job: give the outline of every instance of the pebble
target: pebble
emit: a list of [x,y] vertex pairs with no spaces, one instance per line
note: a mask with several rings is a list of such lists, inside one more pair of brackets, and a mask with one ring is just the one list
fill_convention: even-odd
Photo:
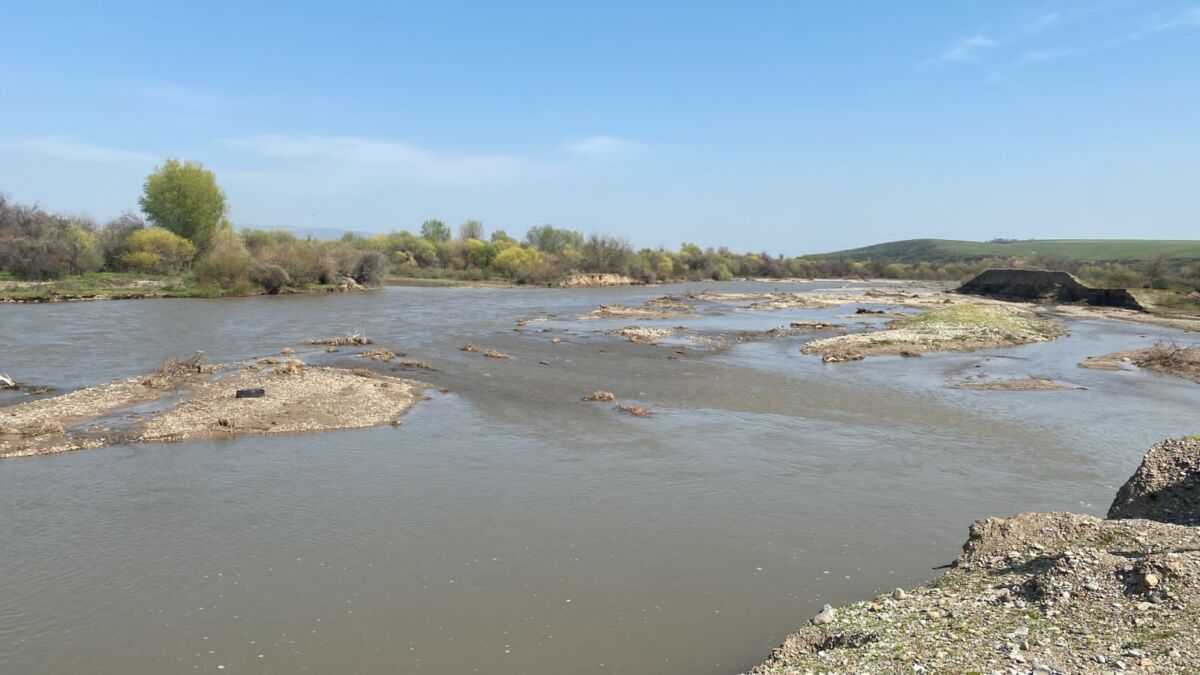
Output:
[[828,624],[834,621],[836,614],[836,610],[830,605],[826,603],[823,608],[812,620],[814,624],[819,625]]

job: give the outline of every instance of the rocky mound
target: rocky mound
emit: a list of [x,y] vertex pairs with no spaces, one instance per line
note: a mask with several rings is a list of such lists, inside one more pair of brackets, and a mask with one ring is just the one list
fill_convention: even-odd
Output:
[[[842,608],[826,607],[752,672],[756,675],[796,675],[802,673],[1109,673],[1113,672],[1174,673],[1196,672],[1200,659],[1200,527],[1142,520],[1103,520],[1092,516],[1064,513],[1027,513],[1008,518],[990,518],[974,523],[962,553],[947,573],[930,584],[910,591],[899,590]],[[1152,448],[1137,473],[1123,489],[1113,509],[1139,503],[1138,496],[1179,487],[1182,473],[1194,477],[1200,441],[1166,441]],[[1137,511],[1188,521],[1182,510],[1189,501],[1171,500],[1175,507],[1164,513],[1160,497],[1154,510]]]
[[1134,474],[1120,489],[1107,514],[1109,519],[1145,519],[1191,526],[1200,525],[1200,437],[1164,440],[1151,448]]

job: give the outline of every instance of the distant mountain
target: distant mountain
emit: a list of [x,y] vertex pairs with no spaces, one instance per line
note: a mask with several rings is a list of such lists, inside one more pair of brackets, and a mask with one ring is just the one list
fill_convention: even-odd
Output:
[[905,263],[970,261],[985,258],[1030,258],[1036,256],[1047,256],[1080,261],[1132,261],[1153,259],[1161,256],[1173,259],[1200,259],[1200,241],[1192,240],[1087,239],[1001,240],[983,242],[937,239],[911,239],[816,255],[806,256],[810,258],[868,260]]

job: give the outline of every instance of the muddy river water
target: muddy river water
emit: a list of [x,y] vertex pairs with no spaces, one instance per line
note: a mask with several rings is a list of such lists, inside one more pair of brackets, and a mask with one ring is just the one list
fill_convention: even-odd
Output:
[[[635,344],[602,334],[632,321],[575,321],[602,302],[633,304],[659,295],[697,290],[802,290],[846,285],[819,282],[786,286],[747,283],[593,290],[393,288],[370,294],[215,300],[151,300],[0,307],[0,369],[22,381],[69,389],[146,372],[166,357],[204,350],[214,362],[271,354],[316,336],[361,332],[438,370],[409,374],[441,389],[393,427],[312,435],[114,447],[0,463],[0,673],[525,673],[730,674],[749,668],[826,603],[839,604],[930,579],[933,567],[953,559],[972,519],[1033,509],[1100,513],[1151,442],[1193,432],[1200,386],[1144,373],[1083,370],[1075,365],[1085,357],[1188,336],[1165,329],[1107,321],[1070,321],[1071,335],[1050,343],[973,353],[879,358],[832,366],[800,353],[804,335],[748,342],[718,352]],[[740,311],[645,323],[719,331],[767,329],[800,319],[858,320],[851,306],[821,310]],[[1078,386],[1058,391],[972,391],[946,385],[981,373],[1001,377],[1042,376]],[[657,412],[643,420],[579,398],[597,388]],[[490,359],[458,350],[466,341],[501,350],[512,359]],[[515,319],[553,315],[516,332]]]

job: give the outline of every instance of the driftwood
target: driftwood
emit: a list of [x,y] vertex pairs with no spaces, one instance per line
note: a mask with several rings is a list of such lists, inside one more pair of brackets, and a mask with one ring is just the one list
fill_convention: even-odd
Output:
[[369,345],[373,343],[371,339],[357,333],[355,334],[315,339],[310,340],[309,344],[313,345],[338,346],[362,346]]

